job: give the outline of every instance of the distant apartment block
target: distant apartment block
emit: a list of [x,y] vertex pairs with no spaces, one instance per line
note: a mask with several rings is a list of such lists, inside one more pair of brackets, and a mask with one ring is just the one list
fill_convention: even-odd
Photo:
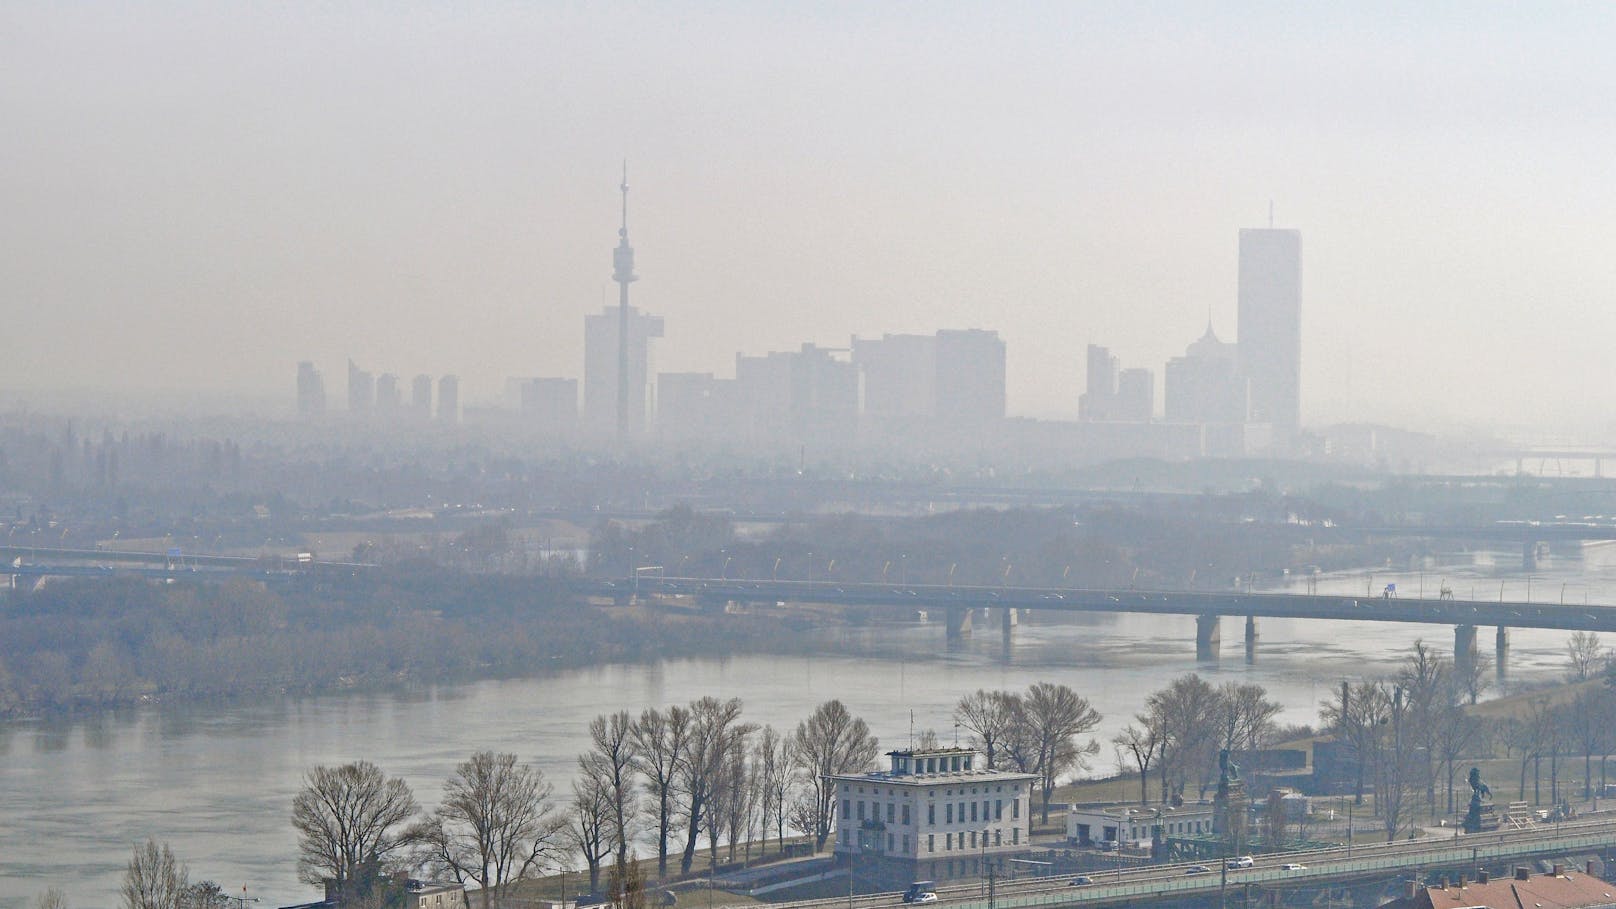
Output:
[[991,426],[1004,419],[1006,412],[1006,346],[996,331],[975,329],[961,330],[940,330],[936,336],[936,369],[935,374],[936,416],[946,426],[979,428]]
[[326,411],[326,392],[323,377],[311,361],[299,362],[297,377],[297,409],[300,416],[306,418],[318,417]]
[[437,417],[439,421],[452,424],[458,423],[460,415],[459,400],[459,381],[456,375],[444,375],[439,379],[438,388],[438,408]]
[[1079,396],[1079,420],[1086,422],[1148,422],[1154,417],[1154,375],[1148,368],[1121,368],[1120,360],[1104,346],[1092,344],[1087,347],[1086,390]]
[[412,390],[410,408],[413,416],[419,420],[427,420],[432,416],[433,381],[430,375],[418,374],[412,381]]
[[1187,347],[1185,355],[1168,360],[1165,371],[1165,417],[1169,422],[1230,424],[1243,423],[1248,419],[1248,381],[1239,370],[1239,345],[1219,341],[1209,321],[1205,334]]
[[563,378],[531,378],[520,381],[519,408],[524,421],[556,433],[569,434],[576,430],[578,419],[578,384],[575,379]]
[[1006,408],[1005,373],[1006,362],[1005,345],[995,330],[941,330],[933,335],[884,335],[879,339],[851,339],[852,362],[860,374],[862,385],[862,412],[865,424],[877,429],[917,430],[921,427],[954,429],[989,427],[1004,419]]
[[867,419],[931,418],[936,414],[938,370],[936,336],[884,334],[880,339],[862,339],[855,337],[851,340],[852,362],[862,375],[863,389],[862,411]]
[[398,377],[394,374],[388,373],[379,376],[376,380],[375,388],[376,400],[376,409],[378,414],[391,418],[397,417],[403,409],[403,399]]
[[[584,399],[584,419],[589,430],[597,434],[614,431],[617,425],[620,307],[608,306],[599,313],[586,316],[585,330]],[[629,431],[633,434],[644,433],[649,416],[654,412],[654,389],[649,380],[653,374],[654,341],[664,335],[663,319],[643,312],[631,306],[628,310],[629,384]]]
[[361,369],[350,359],[348,363],[348,381],[347,388],[348,410],[353,415],[367,415],[374,409],[375,395],[375,382],[372,373]]

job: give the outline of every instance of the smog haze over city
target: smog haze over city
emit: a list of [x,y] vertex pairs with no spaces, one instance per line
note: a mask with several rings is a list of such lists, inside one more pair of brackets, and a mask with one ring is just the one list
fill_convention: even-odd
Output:
[[1608,908],[1616,813],[1616,396],[1607,350],[1616,334],[1616,5],[1452,3],[176,3],[0,3],[0,288],[9,340],[0,361],[0,909],[841,909],[1116,909]]
[[1303,384],[1308,421],[1379,421],[1417,429],[1461,423],[1609,435],[1606,339],[1616,333],[1609,255],[1615,67],[1607,50],[1616,12],[1601,5],[982,4],[232,5],[174,3],[151,6],[10,4],[0,15],[10,138],[1,150],[7,214],[0,263],[18,342],[0,369],[14,396],[51,388],[112,391],[147,404],[242,394],[284,408],[290,364],[308,358],[334,373],[347,357],[404,372],[459,373],[468,403],[497,395],[506,376],[581,375],[580,321],[614,295],[606,252],[617,226],[618,164],[629,159],[640,303],[668,320],[658,365],[665,370],[729,372],[735,355],[943,327],[998,329],[1007,343],[1010,414],[1075,417],[1086,343],[1108,344],[1126,363],[1158,369],[1212,322],[1225,341],[1235,334],[1236,231],[1269,222],[1304,234]]

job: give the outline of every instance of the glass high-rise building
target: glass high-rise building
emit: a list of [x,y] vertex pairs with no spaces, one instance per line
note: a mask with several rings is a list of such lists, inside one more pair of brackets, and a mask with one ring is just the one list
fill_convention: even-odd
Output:
[[1241,229],[1239,238],[1238,307],[1238,350],[1240,371],[1249,382],[1250,420],[1269,424],[1292,431],[1300,425],[1300,359],[1301,237],[1297,229]]

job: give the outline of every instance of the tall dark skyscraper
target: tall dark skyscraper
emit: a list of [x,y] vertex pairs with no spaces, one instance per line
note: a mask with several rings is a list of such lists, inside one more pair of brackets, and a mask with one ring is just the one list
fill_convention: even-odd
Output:
[[1240,371],[1249,382],[1250,420],[1272,424],[1280,430],[1294,430],[1300,425],[1300,318],[1301,296],[1301,236],[1296,229],[1241,229],[1239,236],[1238,304],[1238,351]]

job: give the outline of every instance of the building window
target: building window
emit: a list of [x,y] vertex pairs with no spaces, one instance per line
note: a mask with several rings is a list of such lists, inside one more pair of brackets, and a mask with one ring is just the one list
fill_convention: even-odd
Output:
[[841,818],[844,820],[850,819],[851,815],[850,800],[845,798],[844,797],[842,804]]
[[889,802],[886,806],[886,822],[889,824],[894,823],[895,815],[895,805]]
[[995,800],[994,820],[1002,820],[1003,814],[1002,807],[1003,805],[1002,800]]
[[928,826],[935,826],[935,804],[928,804],[927,809],[927,820],[926,822]]
[[935,838],[934,834],[927,834],[927,852],[930,853],[934,852]]
[[901,816],[901,824],[908,826],[911,822],[910,805],[906,803],[902,805]]
[[945,851],[951,851],[953,848],[953,834],[949,833],[945,835]]
[[973,823],[978,820],[977,813],[977,805],[974,801],[970,803],[970,819]]
[[994,845],[998,846],[1002,845],[1002,829],[995,828],[994,833]]
[[886,851],[891,852],[894,848],[894,834],[888,832],[887,837],[887,842]]
[[982,814],[983,820],[987,820],[991,818],[990,809],[991,801],[983,799],[982,804]]
[[952,823],[954,815],[953,814],[954,807],[952,803],[945,806],[945,823]]
[[909,840],[909,834],[903,834],[901,838],[902,848],[902,852],[906,855],[910,852]]
[[970,843],[970,847],[973,849],[977,847],[977,835],[975,831],[971,831],[969,835]]
[[1020,815],[1019,810],[1019,798],[1017,798],[1012,800],[1012,819],[1019,819]]
[[1012,829],[1012,840],[1013,844],[1019,844],[1019,838],[1020,828],[1016,827]]
[[857,803],[857,818],[863,821],[866,817],[866,804],[864,800],[859,800]]

